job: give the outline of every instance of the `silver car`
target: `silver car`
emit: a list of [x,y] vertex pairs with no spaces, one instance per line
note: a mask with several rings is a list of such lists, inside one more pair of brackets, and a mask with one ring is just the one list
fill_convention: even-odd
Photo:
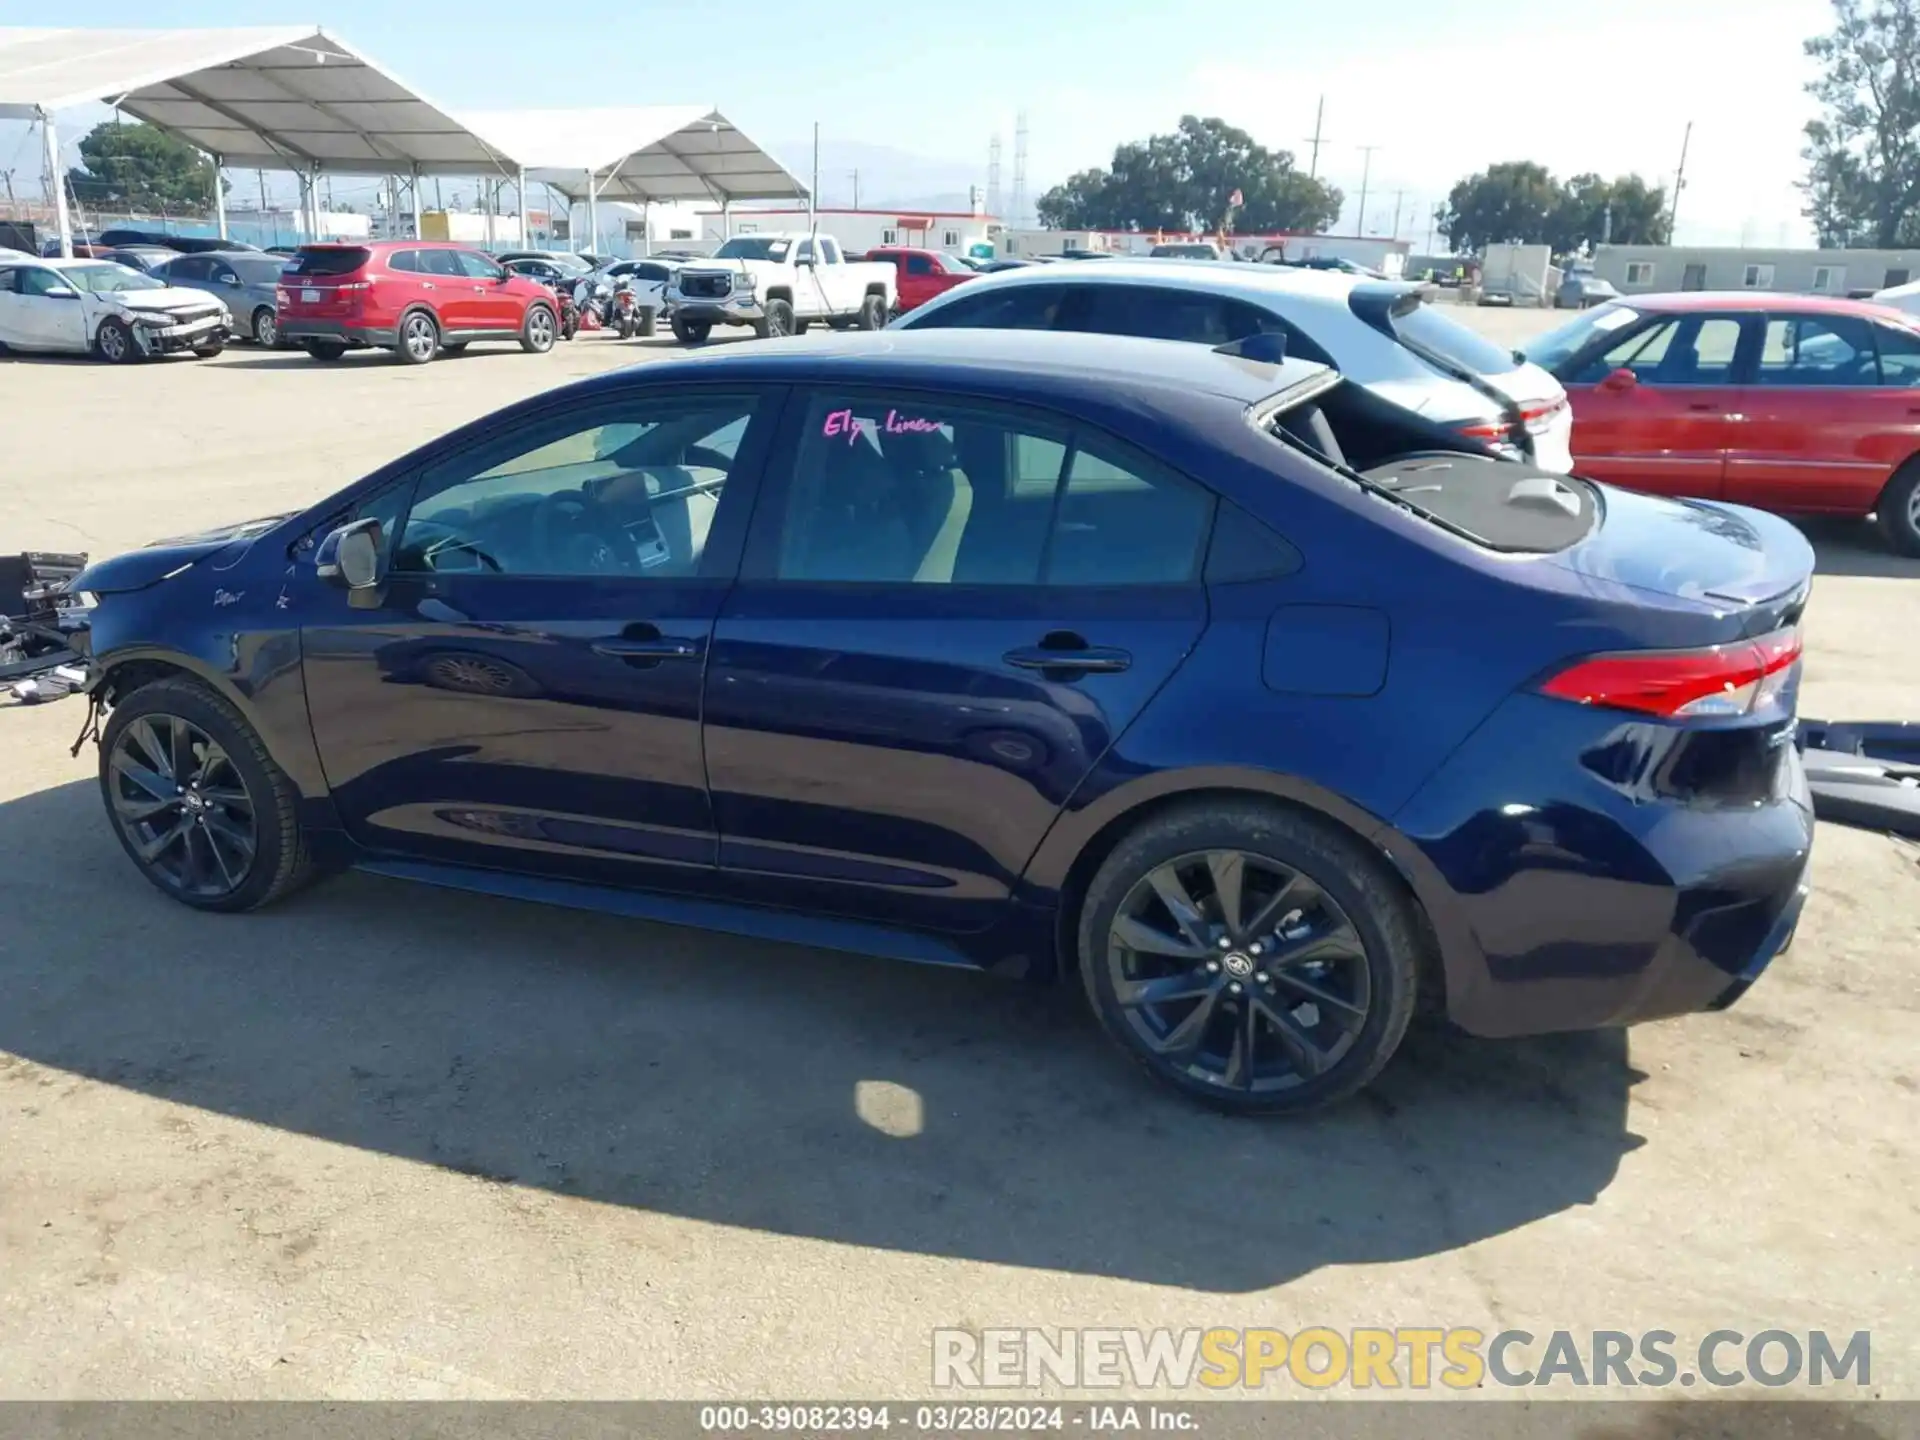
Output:
[[1572,416],[1565,390],[1553,375],[1453,320],[1428,298],[1437,293],[1421,285],[1279,266],[1162,259],[1113,259],[1097,266],[1055,265],[989,275],[955,288],[906,314],[890,328],[961,327],[1068,330],[1200,343],[1216,347],[1259,337],[1264,346],[1333,367],[1349,380],[1459,432],[1563,474],[1571,469]]
[[237,338],[248,338],[269,349],[278,343],[276,295],[286,257],[254,251],[211,251],[177,256],[152,272],[171,286],[205,291],[222,299],[233,316]]

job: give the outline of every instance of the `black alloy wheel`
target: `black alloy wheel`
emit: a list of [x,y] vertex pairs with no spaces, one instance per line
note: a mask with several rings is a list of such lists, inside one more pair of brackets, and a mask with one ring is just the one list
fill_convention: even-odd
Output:
[[135,718],[114,736],[107,762],[108,796],[113,818],[129,851],[155,883],[185,899],[203,904],[230,899],[245,885],[258,857],[259,837],[255,801],[240,770],[224,748],[201,727],[177,715],[156,712]]
[[1313,816],[1251,799],[1177,808],[1149,820],[1117,846],[1091,882],[1080,914],[1078,956],[1085,988],[1103,1028],[1157,1078],[1218,1109],[1245,1114],[1296,1112],[1316,1108],[1353,1092],[1377,1074],[1398,1047],[1412,1013],[1425,939],[1410,898],[1365,846]]
[[1171,1064],[1203,1083],[1252,1092],[1290,1089],[1336,1066],[1358,1037],[1371,1006],[1371,987],[1364,942],[1340,905],[1298,871],[1242,850],[1215,850],[1175,858],[1135,882],[1109,929],[1106,961],[1113,992],[1143,1041]]

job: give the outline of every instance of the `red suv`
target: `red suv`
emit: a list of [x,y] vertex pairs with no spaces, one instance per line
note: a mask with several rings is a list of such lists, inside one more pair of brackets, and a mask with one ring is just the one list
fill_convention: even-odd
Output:
[[897,292],[896,313],[905,313],[960,284],[979,278],[979,274],[955,256],[932,250],[892,246],[884,246],[870,251],[864,258],[868,261],[894,264],[897,274]]
[[552,291],[534,280],[512,274],[489,256],[454,244],[407,240],[303,245],[283,271],[277,293],[277,316],[281,341],[303,347],[317,360],[336,361],[351,347],[392,349],[407,364],[425,364],[442,351],[455,353],[474,340],[514,340],[531,353],[550,351],[559,332]]

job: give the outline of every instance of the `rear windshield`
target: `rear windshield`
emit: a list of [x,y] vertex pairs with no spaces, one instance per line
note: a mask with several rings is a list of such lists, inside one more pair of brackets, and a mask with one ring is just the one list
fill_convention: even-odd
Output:
[[1410,345],[1435,352],[1444,358],[1481,376],[1506,375],[1518,368],[1513,353],[1487,340],[1443,313],[1431,303],[1421,303],[1404,314],[1394,316],[1386,322],[1392,334]]
[[288,275],[309,277],[345,275],[356,271],[366,264],[371,252],[364,248],[330,246],[326,247],[302,247],[288,264],[284,273]]
[[279,279],[283,271],[283,262],[277,258],[234,258],[229,261],[243,283],[251,285],[271,285]]

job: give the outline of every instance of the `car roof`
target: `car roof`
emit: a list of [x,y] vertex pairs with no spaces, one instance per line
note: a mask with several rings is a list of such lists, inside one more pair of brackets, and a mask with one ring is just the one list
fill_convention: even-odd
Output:
[[1624,295],[1620,303],[1635,309],[1666,312],[1690,312],[1702,310],[1743,311],[1764,310],[1782,312],[1853,315],[1883,317],[1888,313],[1888,307],[1843,297],[1767,291],[1740,290],[1736,291],[1693,291],[1647,294],[1632,293]]
[[[925,330],[859,332],[710,349],[644,364],[644,379],[664,383],[729,379],[798,383],[821,382],[939,388],[962,380],[973,393],[1015,400],[1098,398],[1104,405],[1129,395],[1164,401],[1169,394],[1208,395],[1247,406],[1333,373],[1326,366],[1293,357],[1275,364],[1253,361],[1191,343],[1067,332],[932,327]],[[635,377],[634,366],[587,383],[588,387]]]
[[1302,301],[1345,307],[1353,291],[1361,285],[1402,284],[1408,289],[1421,288],[1414,282],[1381,281],[1335,271],[1293,270],[1278,266],[1173,257],[1114,258],[1095,268],[1071,265],[1033,267],[1003,272],[991,282],[997,286],[1137,283],[1143,285],[1168,286],[1253,300],[1283,295]]

